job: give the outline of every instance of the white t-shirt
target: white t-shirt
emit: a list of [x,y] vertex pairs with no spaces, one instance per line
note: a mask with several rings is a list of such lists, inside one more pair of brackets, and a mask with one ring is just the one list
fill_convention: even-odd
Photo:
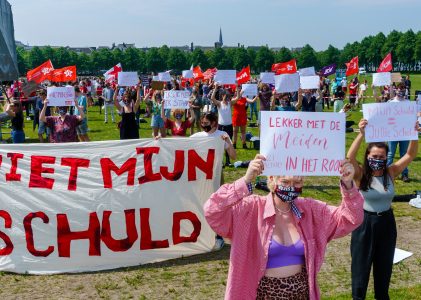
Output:
[[366,91],[366,86],[363,82],[360,86],[360,91]]
[[232,123],[232,114],[231,105],[229,102],[226,106],[223,102],[221,102],[219,107],[218,108],[218,125],[224,125],[224,126],[233,124]]
[[[213,131],[215,132],[209,133],[204,131],[198,132],[190,136],[191,138],[200,137],[210,137],[221,138],[221,136],[226,135],[230,141],[230,139],[228,135],[225,131],[217,130]],[[229,148],[229,144],[226,140],[224,146],[225,150]]]

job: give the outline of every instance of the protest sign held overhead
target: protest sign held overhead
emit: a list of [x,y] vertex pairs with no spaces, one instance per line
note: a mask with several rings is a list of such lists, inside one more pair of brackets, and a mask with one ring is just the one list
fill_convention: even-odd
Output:
[[316,76],[315,68],[313,67],[306,67],[308,68],[303,68],[298,70],[299,73],[301,77],[308,76]]
[[164,108],[167,109],[174,108],[189,109],[189,100],[191,95],[190,91],[186,90],[171,90],[169,91],[165,91],[164,94],[164,101],[165,99]]
[[320,84],[320,80],[319,76],[300,76],[300,88],[303,89],[318,89]]
[[341,162],[345,157],[345,114],[321,113],[291,112],[277,112],[261,111],[261,120],[260,153],[266,157],[264,175],[281,175],[318,176],[338,176]]
[[[2,247],[1,271],[36,274],[54,274],[68,272],[83,272],[125,267],[183,257],[210,251],[214,244],[214,233],[207,224],[202,206],[219,185],[222,167],[223,139],[200,138],[192,139],[180,139],[150,140],[107,141],[84,143],[51,144],[47,146],[35,144],[17,149],[10,145],[4,145],[0,151],[2,169],[10,172],[0,180],[0,217],[5,220],[6,226],[1,229],[2,240],[6,242]],[[12,230],[7,224],[13,224]]]
[[236,70],[218,70],[215,75],[214,77],[214,81],[220,84],[236,84]]
[[275,73],[273,72],[264,72],[260,73],[260,79],[262,83],[267,84],[275,84]]
[[74,106],[75,92],[74,87],[47,87],[47,92],[48,106]]
[[139,82],[138,72],[119,72],[118,75],[118,85],[121,86],[127,87],[136,86]]
[[251,98],[255,97],[258,93],[258,89],[257,84],[242,84],[242,91],[244,96]]
[[390,72],[383,72],[381,73],[373,73],[373,83],[372,81],[373,86],[386,86],[391,85],[392,81]]
[[164,82],[170,82],[171,80],[171,76],[169,71],[165,71],[167,72],[162,72],[158,73],[158,80]]
[[293,73],[295,74],[288,74],[276,75],[275,78],[275,88],[277,93],[288,93],[298,91],[300,87],[300,77],[298,73]]
[[417,108],[416,103],[407,101],[403,102],[397,102],[379,103],[363,104],[363,116],[368,122],[368,123],[365,129],[365,138],[366,142],[404,141],[407,140],[418,140],[418,133],[415,129],[415,123],[417,119]]
[[187,79],[194,78],[193,70],[183,70],[182,73],[182,77]]

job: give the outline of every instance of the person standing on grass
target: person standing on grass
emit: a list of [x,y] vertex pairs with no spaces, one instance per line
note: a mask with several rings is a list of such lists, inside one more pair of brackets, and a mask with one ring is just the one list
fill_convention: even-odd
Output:
[[120,140],[129,139],[139,139],[139,130],[136,121],[135,117],[135,113],[140,105],[140,87],[141,86],[137,85],[136,90],[136,102],[134,102],[130,95],[130,90],[128,89],[124,90],[120,103],[118,99],[119,90],[119,86],[117,85],[113,96],[114,104],[115,106],[121,114],[122,119],[119,123],[120,135]]
[[[67,115],[68,110],[67,106],[62,107],[58,107],[59,116],[46,116],[46,113],[48,105],[48,99],[44,99],[43,107],[40,113],[40,121],[44,122],[51,130],[50,137],[50,142],[53,143],[78,142],[77,127],[82,123],[84,116],[84,112],[83,107],[79,107],[80,115]],[[75,106],[79,105],[77,99],[75,99]]]
[[14,144],[19,143],[24,143],[25,141],[25,133],[23,129],[24,125],[24,119],[21,101],[19,100],[12,100],[9,102],[7,102],[4,108],[4,112],[7,112],[11,119],[11,135],[12,141]]
[[[162,138],[166,137],[166,131],[164,121],[162,117],[161,118],[162,102],[162,96],[163,92],[160,90],[158,90],[153,92],[152,99],[151,99],[149,93],[145,98],[146,103],[150,102],[152,103],[151,112],[151,125],[153,132],[153,137],[156,138],[160,135]],[[168,117],[168,110],[164,110],[165,113]]]
[[247,149],[246,138],[247,114],[246,105],[247,103],[252,104],[250,103],[255,103],[256,99],[255,97],[253,100],[243,96],[243,91],[241,91],[241,85],[238,85],[237,87],[235,99],[234,97],[231,102],[233,106],[232,125],[233,123],[233,142],[234,148],[236,148],[238,135],[239,131],[241,132],[241,140],[243,149]]
[[75,86],[75,93],[78,105],[76,106],[75,107],[74,114],[77,115],[82,115],[79,108],[82,107],[83,111],[83,116],[84,116],[81,123],[77,128],[77,133],[80,140],[80,141],[85,142],[89,142],[90,140],[88,136],[88,126],[87,113],[87,109],[88,105],[86,97],[83,95],[79,87]]
[[221,186],[207,201],[204,206],[205,218],[213,230],[218,234],[231,240],[230,266],[227,281],[225,299],[320,299],[320,293],[317,283],[317,275],[323,263],[327,243],[333,239],[345,236],[360,225],[363,218],[363,199],[353,182],[354,174],[354,166],[346,160],[341,163],[340,189],[342,194],[342,202],[339,208],[314,199],[299,197],[305,184],[302,176],[268,176],[268,187],[270,192],[266,197],[253,194],[252,182],[263,172],[265,157],[259,154],[250,162],[245,176],[232,183]]
[[112,122],[115,123],[115,114],[114,112],[115,110],[113,101],[114,91],[111,87],[109,83],[107,83],[105,87],[102,91],[102,95],[104,99],[104,123],[108,123],[108,113],[112,114],[111,115]]
[[[418,140],[410,141],[406,154],[393,164],[387,166],[387,159],[388,147],[386,143],[377,142],[368,144],[364,156],[364,162],[361,167],[356,158],[358,151],[364,138],[365,129],[368,123],[366,119],[362,119],[359,123],[360,132],[348,150],[347,157],[354,166],[355,170],[355,181],[364,198],[364,220],[361,226],[353,231],[351,241],[351,252],[352,262],[351,266],[352,280],[352,295],[354,300],[360,300],[365,299],[372,265],[373,271],[375,299],[389,299],[388,291],[392,272],[393,260],[397,236],[396,223],[391,205],[395,193],[394,180],[416,157],[418,150]],[[418,123],[416,123],[415,130],[420,131]]]

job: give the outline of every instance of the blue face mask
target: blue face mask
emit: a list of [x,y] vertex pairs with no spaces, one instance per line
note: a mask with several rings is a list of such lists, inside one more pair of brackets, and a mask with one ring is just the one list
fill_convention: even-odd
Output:
[[175,118],[178,120],[182,119],[183,115],[181,114],[177,114],[176,113]]
[[58,113],[59,111],[59,115],[63,116],[67,114],[67,108],[59,108]]

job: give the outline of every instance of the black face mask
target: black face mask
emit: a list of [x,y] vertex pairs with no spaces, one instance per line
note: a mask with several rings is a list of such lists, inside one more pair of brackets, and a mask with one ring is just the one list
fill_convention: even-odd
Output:
[[207,125],[205,126],[201,125],[201,127],[205,132],[209,132],[212,128],[212,126],[211,125]]
[[370,168],[374,171],[376,171],[384,169],[386,165],[386,160],[377,159],[371,158],[367,158],[368,164]]

